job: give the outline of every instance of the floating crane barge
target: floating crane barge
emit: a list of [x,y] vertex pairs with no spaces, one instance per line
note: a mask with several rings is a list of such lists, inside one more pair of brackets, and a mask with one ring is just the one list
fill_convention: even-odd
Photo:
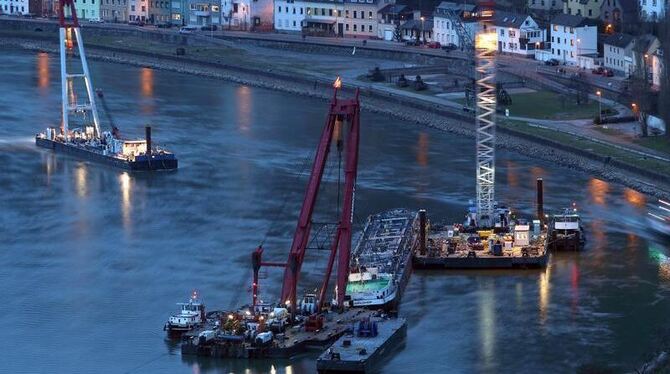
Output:
[[[318,146],[287,262],[267,262],[262,259],[264,249],[261,244],[251,255],[253,264],[252,303],[230,312],[209,312],[205,321],[182,335],[181,354],[212,357],[257,359],[268,358],[288,358],[314,349],[322,351],[341,337],[361,331],[361,326],[375,326],[374,336],[368,336],[386,347],[395,345],[404,335],[404,320],[392,319],[382,311],[353,307],[345,295],[350,272],[350,265],[355,182],[357,173],[359,137],[359,108],[358,91],[354,99],[339,99],[337,95],[341,82],[338,78],[324,129]],[[327,159],[332,147],[345,154],[344,185],[339,221],[331,244],[327,267],[318,293],[305,294],[298,300],[297,289],[300,272],[308,245],[313,223],[312,217]],[[265,303],[259,299],[259,271],[261,267],[276,267],[285,268],[281,296],[277,303]],[[405,210],[389,217],[393,221],[389,227],[397,231],[399,238],[386,238],[394,243],[393,248],[401,248],[404,252],[404,264],[409,264],[411,250],[414,216]],[[358,359],[361,363],[370,360],[369,367],[379,361],[386,349],[379,350],[371,349],[369,355],[359,354]],[[335,295],[332,301],[326,301],[329,281],[337,259],[337,268]],[[397,277],[408,277],[409,273],[403,266],[403,258],[399,258],[393,271],[399,271]],[[402,327],[402,334],[396,334],[398,322]]]
[[[62,123],[60,128],[48,127],[45,132],[36,134],[35,141],[37,146],[91,161],[99,162],[133,171],[173,170],[178,168],[178,161],[175,155],[163,149],[153,146],[151,138],[151,127],[147,126],[145,139],[131,140],[121,139],[116,128],[111,131],[101,132],[100,124],[92,82],[88,67],[80,28],[73,0],[64,0],[59,2],[59,15],[60,27],[59,31],[62,114]],[[69,73],[67,58],[68,51],[73,49],[75,39],[81,64],[81,73]],[[86,102],[78,102],[74,83],[83,81],[86,93]],[[83,118],[82,128],[70,129],[70,119]],[[66,23],[65,14],[65,7],[70,9],[71,23]]]

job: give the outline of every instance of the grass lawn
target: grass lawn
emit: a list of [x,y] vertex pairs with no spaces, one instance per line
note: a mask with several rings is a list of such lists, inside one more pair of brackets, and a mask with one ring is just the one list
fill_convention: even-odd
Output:
[[[534,127],[530,126],[525,122],[509,120],[499,121],[499,125],[521,132],[580,148],[604,157],[608,156],[621,162],[643,168],[646,168],[661,173],[666,173],[670,174],[670,163],[659,160],[644,158],[637,154],[598,143],[579,137],[553,130]],[[642,140],[657,139],[653,142],[663,143],[656,138],[647,138]],[[666,142],[664,146],[670,148],[670,142]]]
[[[592,119],[597,115],[598,109],[598,102],[594,100],[590,100],[587,104],[577,105],[572,98],[567,98],[562,95],[548,91],[536,91],[538,92],[511,94],[512,105],[508,106],[499,106],[502,108],[508,108],[511,116],[534,118],[538,119],[557,120]],[[608,109],[612,111],[609,115],[613,115],[617,112],[607,105],[602,105],[603,112]],[[464,105],[465,99],[461,98],[454,101]]]
[[670,155],[670,137],[664,136],[651,136],[653,137],[639,138],[633,141],[638,144],[646,147],[652,149],[663,152]]

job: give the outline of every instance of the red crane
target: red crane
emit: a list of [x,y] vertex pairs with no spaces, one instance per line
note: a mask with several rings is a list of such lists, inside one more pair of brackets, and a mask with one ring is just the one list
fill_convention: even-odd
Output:
[[[60,0],[58,3],[58,11],[59,21],[60,27],[66,28],[73,27],[79,27],[78,17],[75,9],[74,0]],[[66,6],[70,8],[70,13],[73,21],[69,24],[66,23],[65,16],[65,10]]]
[[294,312],[297,306],[297,286],[311,231],[312,217],[335,129],[339,126],[347,130],[346,139],[344,143],[345,160],[344,181],[344,193],[340,219],[331,245],[328,263],[317,301],[317,309],[321,308],[325,300],[330,278],[336,258],[338,266],[337,277],[337,306],[343,308],[349,269],[354,201],[355,185],[357,173],[359,142],[359,120],[360,110],[358,89],[353,99],[339,99],[337,95],[342,82],[338,76],[334,86],[334,92],[325,126],[321,135],[311,172],[288,258],[286,263],[262,262],[263,247],[259,246],[252,254],[254,276],[252,288],[253,296],[253,306],[257,305],[258,273],[261,266],[284,267],[284,277],[280,301]]

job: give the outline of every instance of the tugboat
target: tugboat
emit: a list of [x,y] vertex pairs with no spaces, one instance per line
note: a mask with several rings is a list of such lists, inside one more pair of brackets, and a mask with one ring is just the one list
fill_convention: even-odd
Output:
[[202,325],[206,322],[205,307],[203,303],[198,298],[197,292],[195,290],[192,294],[190,299],[185,303],[176,303],[180,308],[179,314],[170,316],[164,327],[164,331],[166,331],[169,338],[179,338],[183,334],[196,328]]
[[[162,149],[152,146],[151,135],[151,127],[147,126],[145,139],[133,140],[124,140],[120,138],[117,130],[102,132],[96,104],[95,91],[99,98],[103,99],[102,91],[94,90],[89,71],[80,29],[73,0],[64,0],[59,3],[60,27],[60,57],[62,120],[60,128],[50,127],[44,132],[36,134],[35,141],[37,146],[72,155],[88,160],[105,163],[132,171],[175,170],[178,166],[178,161],[174,154]],[[68,54],[73,54],[74,43],[77,45],[81,71],[77,72],[69,72],[67,59]],[[65,24],[65,7],[69,7],[72,20],[70,24]],[[86,94],[78,98],[75,88],[84,86]]]
[[574,206],[571,208],[567,208],[560,214],[553,215],[551,221],[549,229],[549,246],[551,250],[558,250],[577,251],[584,248],[586,240],[580,215],[578,214],[577,210]]

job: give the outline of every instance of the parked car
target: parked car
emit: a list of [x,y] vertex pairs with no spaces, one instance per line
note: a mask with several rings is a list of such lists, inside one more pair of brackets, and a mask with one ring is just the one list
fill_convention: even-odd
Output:
[[203,31],[215,31],[217,30],[217,26],[215,25],[204,25],[206,26],[202,26],[201,29]]
[[458,48],[454,43],[450,43],[446,45],[443,45],[441,48],[447,52],[455,50]]
[[604,76],[608,77],[612,77],[614,76],[614,72],[610,69],[605,69],[602,74]]
[[185,27],[181,27],[179,31],[180,34],[191,34],[198,30],[197,29],[197,28],[193,26],[183,26]]
[[170,23],[161,23],[156,25],[157,28],[171,28],[173,25]]
[[146,25],[145,24],[143,21],[139,21],[135,20],[137,21],[129,21],[128,24],[130,25],[142,27]]
[[545,65],[550,66],[558,66],[560,64],[559,60],[553,58],[545,61]]
[[601,66],[598,67],[593,69],[590,71],[594,74],[601,75],[603,74],[605,69]]
[[104,21],[102,19],[98,18],[92,18],[88,20],[91,23],[103,23]]
[[410,40],[409,40],[404,43],[408,46],[417,46],[421,45],[421,42],[414,39]]
[[434,41],[427,44],[427,47],[433,49],[437,49],[441,48],[441,44],[438,42]]

